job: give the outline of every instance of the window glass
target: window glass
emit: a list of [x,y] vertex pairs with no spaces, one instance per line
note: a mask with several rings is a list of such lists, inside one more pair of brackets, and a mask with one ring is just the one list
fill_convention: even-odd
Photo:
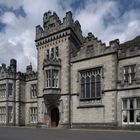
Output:
[[123,111],[122,116],[123,121],[125,124],[128,120],[128,116],[127,118],[128,114],[127,116],[127,111]]
[[123,109],[126,110],[127,108],[127,100],[125,98],[123,101]]
[[86,98],[89,98],[90,96],[90,77],[87,77],[86,80]]
[[8,109],[8,122],[11,123],[13,122],[13,110],[12,106],[9,106]]
[[129,72],[129,67],[127,66],[125,66],[125,74],[128,74]]
[[135,65],[131,65],[130,68],[131,66],[131,73],[135,73]]
[[125,82],[128,82],[129,80],[129,74],[125,74]]
[[134,99],[130,99],[129,102],[130,100],[130,109],[133,109],[134,107]]
[[55,49],[55,53],[56,57],[59,57],[59,48],[57,46]]
[[137,101],[137,108],[140,109],[140,98],[138,98]]
[[95,97],[95,76],[92,76],[91,79],[91,97]]
[[96,78],[96,87],[97,95],[95,96],[100,97],[101,95],[101,88],[100,75],[97,75]]
[[136,122],[139,122],[140,124],[140,110],[136,110]]
[[54,58],[54,48],[51,48],[51,58]]
[[13,84],[12,83],[8,83],[8,96],[12,96],[12,92]]
[[46,50],[46,56],[48,60],[49,58],[49,49]]
[[134,122],[134,110],[130,109],[132,110],[129,110],[129,117],[130,115],[129,119],[131,120],[128,121],[133,122]]

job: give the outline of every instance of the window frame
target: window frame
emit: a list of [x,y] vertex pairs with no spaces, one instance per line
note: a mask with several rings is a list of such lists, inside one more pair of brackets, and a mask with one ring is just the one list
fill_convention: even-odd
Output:
[[0,106],[0,124],[5,124],[6,122],[6,107],[4,106]]
[[[60,70],[55,68],[53,68],[45,70],[45,88],[48,89],[50,88],[55,89],[59,89],[60,87]],[[47,73],[49,73],[49,77],[48,74]]]
[[[80,87],[79,87],[80,89],[80,101],[95,100],[101,100],[102,96],[102,78],[103,80],[102,71],[102,67],[95,67],[95,68],[80,70],[78,71],[79,75]],[[86,98],[86,77],[90,77],[90,89],[89,87],[90,93],[90,97],[88,98]],[[85,78],[85,87],[84,85],[85,89],[84,92],[85,90],[85,97],[84,99],[81,95],[82,94],[81,91],[81,79],[84,78]],[[98,74],[100,77],[100,88],[101,86],[100,91],[100,95],[101,96],[97,97],[97,83],[96,78]],[[93,98],[92,95],[91,90],[92,92],[91,87],[92,84],[91,79],[93,75],[95,79],[94,84],[95,84],[95,88],[94,91],[95,95]]]
[[[124,66],[123,70],[124,68],[124,82],[131,84],[133,83],[134,80],[135,82],[136,76],[136,64],[131,64],[133,65],[128,65]],[[132,70],[133,68],[133,72]],[[133,77],[133,78],[132,79],[132,77]]]
[[[138,109],[137,106],[137,100],[139,99],[140,102],[140,97],[132,97],[130,98],[123,98],[122,101],[122,115],[121,113],[122,117],[122,124],[125,125],[139,125],[140,124],[140,120],[138,123],[137,120],[137,112],[139,111],[140,112],[140,106]],[[128,112],[126,113],[127,117],[127,121],[125,122],[124,123],[123,117],[123,113],[124,111]],[[131,119],[130,116],[131,118],[130,111],[135,111],[133,113],[134,117],[133,115],[134,119],[133,117],[134,121],[132,122],[129,120]],[[124,100],[126,100],[127,104],[127,106],[124,110]],[[133,108],[131,108],[130,103],[130,99],[133,103]],[[140,117],[140,113],[139,114]]]
[[37,84],[35,83],[33,84],[31,84],[31,99],[38,97],[37,96]]
[[36,107],[30,107],[29,110],[30,108],[29,113],[30,111],[29,118],[29,122],[32,124],[36,124],[38,119],[38,108]]
[[[13,123],[13,118],[15,117],[13,116],[15,114],[13,113],[13,106],[8,106],[8,123]],[[11,110],[10,109],[11,109]],[[10,110],[10,111],[9,111]]]
[[[13,96],[13,83],[8,83],[8,93],[8,97],[12,97]],[[9,85],[12,85],[11,88]],[[10,88],[9,89],[9,87],[10,87]]]
[[1,85],[0,83],[0,98],[5,98],[6,96],[6,83],[2,83]]
[[47,48],[45,54],[47,59],[50,59],[59,58],[59,47],[57,46],[55,47]]

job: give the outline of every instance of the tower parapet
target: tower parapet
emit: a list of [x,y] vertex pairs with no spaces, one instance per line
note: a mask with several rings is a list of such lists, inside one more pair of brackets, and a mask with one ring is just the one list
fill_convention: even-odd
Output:
[[16,70],[17,64],[15,59],[11,59],[10,61],[10,65],[9,66],[5,66],[7,65],[3,63],[0,67],[0,79],[7,78],[15,78],[16,77],[16,73],[17,69]]
[[58,15],[54,12],[48,11],[49,12],[45,12],[43,18],[43,27],[39,26],[41,25],[36,26],[36,41],[37,41],[44,38],[48,36],[56,33],[60,31],[63,31],[68,28],[71,28],[73,31],[78,37],[81,42],[83,38],[81,28],[81,26],[78,20],[74,21],[72,15],[71,11],[67,12],[64,18],[63,17],[63,22],[59,19]]

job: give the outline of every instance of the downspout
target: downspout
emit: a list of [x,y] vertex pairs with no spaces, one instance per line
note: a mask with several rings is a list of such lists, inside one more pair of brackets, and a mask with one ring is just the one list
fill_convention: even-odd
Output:
[[118,46],[117,46],[116,59],[116,97],[115,95],[116,99],[116,102],[115,100],[116,104],[115,103],[116,107],[115,106],[116,110],[115,108],[116,112],[115,119],[117,127],[118,125],[118,88],[117,84],[118,80]]
[[70,60],[71,56],[70,49],[70,37],[69,39],[69,43],[68,48],[69,46],[69,53],[68,51],[69,55],[68,53],[69,57],[69,127],[71,128],[72,127],[71,120],[71,64]]

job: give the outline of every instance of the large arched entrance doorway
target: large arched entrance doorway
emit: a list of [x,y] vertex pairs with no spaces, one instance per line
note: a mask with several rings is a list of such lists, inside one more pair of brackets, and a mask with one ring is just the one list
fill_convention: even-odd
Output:
[[58,108],[53,108],[51,111],[51,127],[57,127],[59,123],[59,112]]

